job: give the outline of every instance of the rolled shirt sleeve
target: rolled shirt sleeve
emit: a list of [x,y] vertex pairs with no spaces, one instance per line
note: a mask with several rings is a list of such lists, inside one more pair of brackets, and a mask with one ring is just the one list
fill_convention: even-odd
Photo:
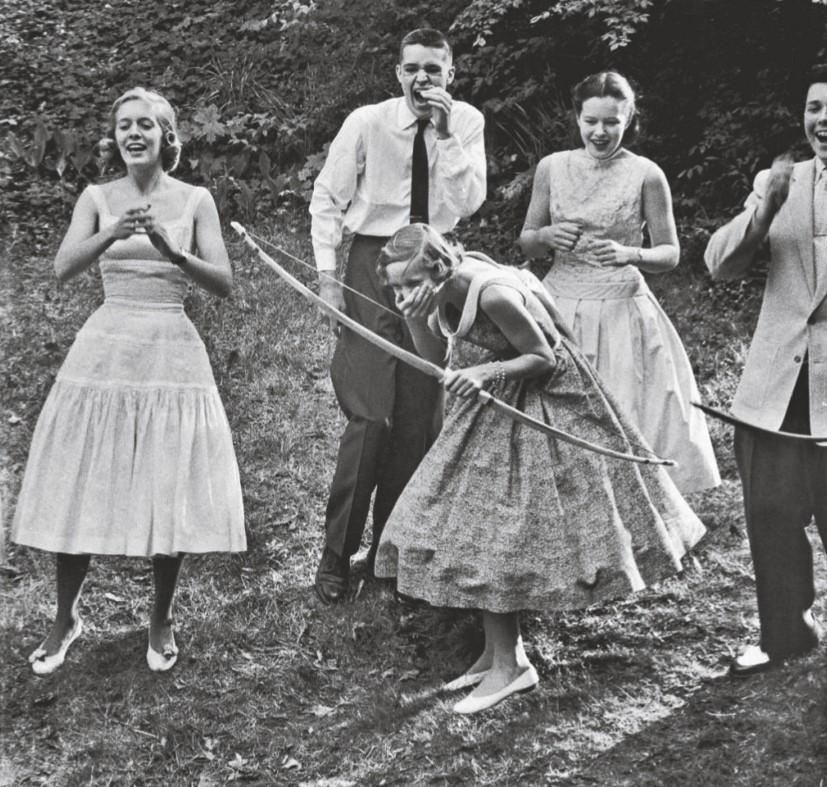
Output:
[[453,214],[458,217],[468,217],[479,209],[485,199],[487,188],[487,165],[484,144],[484,119],[481,113],[472,107],[466,105],[467,109],[457,121],[451,135],[447,139],[437,141],[438,154],[436,172],[435,194],[437,203],[443,205]]

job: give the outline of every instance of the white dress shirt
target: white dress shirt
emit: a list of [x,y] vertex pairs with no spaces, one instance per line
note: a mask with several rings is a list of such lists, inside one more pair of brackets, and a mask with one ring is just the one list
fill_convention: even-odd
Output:
[[827,169],[824,162],[816,156],[815,161],[813,208],[813,242],[816,286],[827,273]]
[[[312,218],[311,231],[316,263],[319,270],[331,270],[336,268],[336,250],[342,239],[343,228],[363,235],[388,236],[409,223],[413,140],[417,129],[417,118],[408,107],[403,96],[356,109],[348,116],[331,144],[326,162],[315,183],[310,208]],[[474,214],[486,196],[486,162],[483,137],[484,119],[479,111],[465,102],[454,101],[450,118],[451,136],[440,140],[432,123],[424,131],[429,163],[429,217],[431,226],[441,232],[451,231],[460,218]]]

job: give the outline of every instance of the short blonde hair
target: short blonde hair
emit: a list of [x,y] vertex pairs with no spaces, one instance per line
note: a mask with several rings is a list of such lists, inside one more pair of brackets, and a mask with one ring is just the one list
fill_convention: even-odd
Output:
[[132,100],[144,100],[155,108],[155,117],[162,131],[161,152],[161,165],[165,172],[171,172],[178,166],[182,146],[178,134],[175,112],[168,100],[159,93],[140,87],[134,87],[119,97],[113,104],[108,117],[107,136],[99,142],[99,152],[102,158],[108,162],[125,166],[115,138],[117,115],[121,106]]
[[451,244],[429,225],[422,223],[416,223],[402,227],[391,237],[379,255],[377,269],[380,280],[386,281],[385,269],[390,264],[404,262],[410,265],[421,259],[425,268],[436,282],[444,281],[452,275],[453,270],[460,261],[463,251],[461,246]]

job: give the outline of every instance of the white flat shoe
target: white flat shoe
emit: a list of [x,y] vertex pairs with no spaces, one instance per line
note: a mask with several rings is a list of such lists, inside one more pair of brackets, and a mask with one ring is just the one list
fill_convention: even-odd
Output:
[[179,651],[177,647],[174,643],[164,646],[163,652],[159,653],[153,649],[151,645],[148,645],[146,659],[150,670],[154,672],[164,672],[172,668],[176,662]]
[[502,689],[492,694],[480,697],[468,696],[456,704],[453,709],[456,713],[465,714],[473,714],[491,708],[513,694],[533,689],[539,682],[539,678],[533,666],[530,666],[513,681]]
[[768,654],[756,645],[748,645],[738,657],[734,659],[730,665],[730,674],[736,677],[748,677],[766,671],[774,666],[774,663]]
[[443,685],[442,691],[452,692],[472,686],[474,686],[481,682],[488,670],[472,673],[466,673],[455,679]]
[[79,637],[82,632],[83,628],[82,620],[78,617],[72,631],[68,637],[64,639],[59,650],[51,656],[47,655],[45,650],[42,645],[35,650],[29,657],[29,661],[35,674],[43,676],[50,674],[59,668],[64,662],[69,646]]

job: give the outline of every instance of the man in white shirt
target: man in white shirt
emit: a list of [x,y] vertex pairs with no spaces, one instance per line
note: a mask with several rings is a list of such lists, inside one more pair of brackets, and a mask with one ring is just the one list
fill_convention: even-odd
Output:
[[735,428],[735,453],[743,488],[746,520],[754,568],[761,635],[759,645],[749,645],[730,665],[731,674],[745,678],[815,648],[819,640],[819,626],[810,611],[815,599],[812,549],[805,529],[813,520],[823,543],[827,546],[827,450],[822,443],[771,434],[775,431],[804,435],[827,435],[827,67],[812,71],[804,106],[803,126],[815,158],[794,164],[790,156],[778,157],[770,169],[759,172],[743,212],[712,234],[704,259],[715,280],[742,279],[753,271],[761,247],[769,243],[770,258],[762,307],[732,410],[745,424]]
[[[407,326],[396,308],[392,293],[379,282],[375,265],[382,246],[397,229],[420,220],[445,233],[480,207],[487,191],[482,113],[465,103],[453,100],[447,89],[454,77],[451,47],[442,32],[421,28],[410,33],[402,40],[396,72],[403,96],[357,109],[348,116],[332,144],[324,167],[316,181],[310,206],[314,253],[319,272],[321,296],[376,332],[411,351],[415,351]],[[440,383],[396,360],[346,329],[340,333],[330,372],[339,403],[347,418],[327,507],[325,544],[314,586],[322,603],[334,603],[346,597],[351,556],[358,550],[374,490],[373,539],[368,558],[369,570],[383,526],[397,498],[439,431],[443,412]],[[345,227],[354,234],[343,282],[366,298],[342,287],[336,275],[336,253]]]

